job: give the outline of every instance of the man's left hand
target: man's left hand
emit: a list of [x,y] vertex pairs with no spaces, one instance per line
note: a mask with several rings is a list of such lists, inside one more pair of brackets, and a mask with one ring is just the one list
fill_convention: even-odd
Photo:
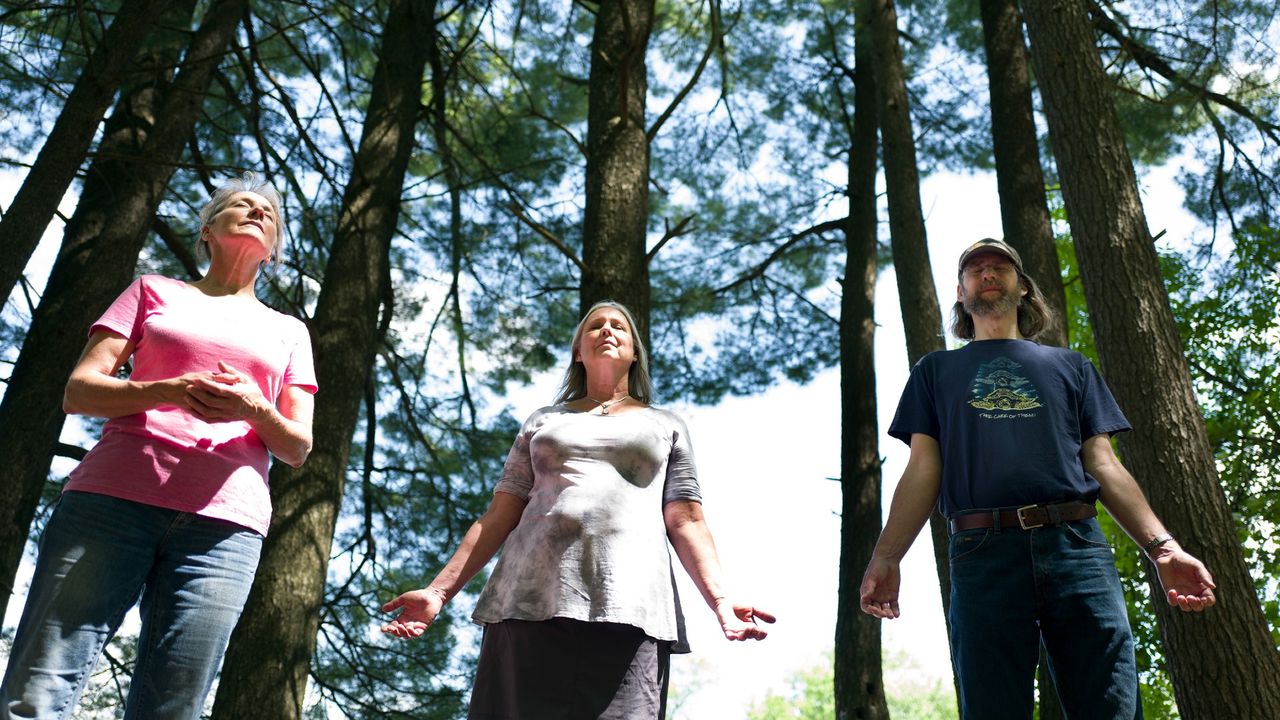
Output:
[[1214,592],[1215,585],[1209,572],[1202,562],[1179,547],[1166,547],[1158,548],[1151,559],[1154,564],[1168,603],[1186,612],[1200,612],[1216,603]]

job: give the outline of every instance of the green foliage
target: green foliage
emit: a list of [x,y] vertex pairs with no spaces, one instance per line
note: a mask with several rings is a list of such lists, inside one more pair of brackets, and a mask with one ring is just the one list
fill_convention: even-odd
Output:
[[1280,515],[1280,243],[1280,233],[1273,227],[1254,223],[1234,234],[1231,254],[1220,260],[1196,260],[1174,255],[1162,257],[1171,300],[1229,508],[1235,521],[1242,548],[1276,644],[1280,647],[1280,588],[1274,578],[1280,576],[1280,547],[1275,538]]
[[[1221,257],[1165,252],[1160,256],[1166,285],[1224,490],[1261,605],[1276,642],[1280,647],[1280,594],[1280,546],[1275,539],[1275,529],[1280,519],[1280,417],[1280,270],[1280,236],[1274,228],[1254,222],[1233,235],[1231,253]],[[1171,681],[1164,667],[1164,650],[1153,608],[1145,559],[1127,535],[1104,513],[1100,522],[1114,548],[1135,637],[1146,717],[1177,717]],[[1058,248],[1067,295],[1068,325],[1072,347],[1097,361],[1070,235],[1058,235]],[[1050,203],[1056,220],[1062,220],[1061,201]]]
[[787,692],[780,694],[771,691],[762,699],[754,703],[747,716],[748,720],[828,720],[835,717],[833,662],[829,654],[821,663],[799,670],[789,678]]
[[[829,720],[835,717],[834,682],[833,661],[829,652],[820,663],[797,671],[789,678],[787,689],[781,693],[772,691],[754,703],[747,716],[748,720]],[[958,716],[954,692],[937,679],[931,682],[919,680],[919,668],[904,652],[883,658],[889,715],[896,720],[952,720]]]
[[896,720],[952,720],[958,716],[956,696],[951,683],[921,675],[919,666],[903,651],[884,659],[885,688],[890,717]]

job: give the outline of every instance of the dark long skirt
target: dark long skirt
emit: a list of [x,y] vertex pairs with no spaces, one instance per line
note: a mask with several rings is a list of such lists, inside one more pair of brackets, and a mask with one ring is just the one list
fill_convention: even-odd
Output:
[[545,621],[507,620],[486,626],[468,716],[469,720],[664,720],[671,642],[654,640],[632,625],[555,618]]

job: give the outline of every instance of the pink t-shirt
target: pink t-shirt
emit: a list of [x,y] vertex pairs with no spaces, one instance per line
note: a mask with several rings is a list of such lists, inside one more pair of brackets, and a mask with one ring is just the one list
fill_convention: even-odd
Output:
[[[267,484],[268,450],[247,421],[207,422],[178,407],[165,406],[107,421],[100,441],[72,472],[64,490],[91,492],[237,523],[265,535],[272,511]],[[266,398],[277,399],[286,386],[294,385],[313,393],[317,390],[308,331],[301,321],[252,301],[234,297],[210,297],[182,281],[146,274],[130,285],[90,329],[90,334],[105,329],[134,341],[132,381],[162,380],[194,371],[217,371],[219,359],[254,378]]]

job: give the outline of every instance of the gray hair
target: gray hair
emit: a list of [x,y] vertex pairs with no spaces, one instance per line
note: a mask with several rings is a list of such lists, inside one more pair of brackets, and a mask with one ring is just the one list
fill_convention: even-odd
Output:
[[[1018,281],[1028,292],[1021,298],[1017,307],[1017,320],[1019,333],[1023,338],[1034,340],[1054,326],[1054,314],[1034,280],[1028,275],[1018,270]],[[951,333],[959,340],[972,340],[975,336],[975,328],[972,316],[965,308],[962,301],[957,300],[952,309]]]
[[270,203],[274,217],[276,233],[272,247],[272,260],[278,260],[283,236],[283,221],[281,217],[281,199],[279,194],[271,184],[249,170],[239,177],[231,178],[213,192],[210,198],[201,208],[198,215],[201,233],[197,241],[196,252],[198,258],[203,261],[207,261],[211,258],[207,243],[203,236],[203,229],[210,225],[214,217],[229,205],[233,196],[242,192],[250,192],[260,195]]
[[630,327],[635,355],[635,359],[628,372],[629,394],[644,404],[651,404],[653,399],[653,391],[647,352],[637,330],[637,325],[631,311],[620,303],[610,300],[604,300],[593,304],[583,316],[575,330],[570,349],[570,359],[559,391],[554,402],[560,404],[586,396],[586,373],[584,364],[575,357],[588,318],[597,310],[603,308],[617,309],[625,318]]

